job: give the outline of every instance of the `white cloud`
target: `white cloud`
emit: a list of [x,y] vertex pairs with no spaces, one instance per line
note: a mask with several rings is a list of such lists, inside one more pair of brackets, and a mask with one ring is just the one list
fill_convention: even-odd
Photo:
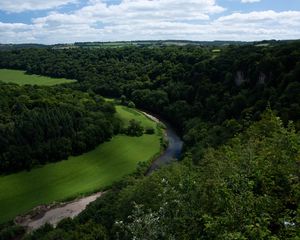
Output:
[[5,43],[14,42],[18,43],[25,42],[32,42],[37,41],[32,33],[33,29],[34,31],[35,26],[21,23],[4,23],[0,22],[0,42]]
[[176,0],[157,0],[153,1],[149,0],[123,0],[120,4],[108,6],[106,3],[98,0],[91,0],[91,4],[71,14],[66,14],[52,13],[46,17],[34,19],[34,23],[39,23],[70,22],[83,22],[87,23],[92,22],[99,22],[113,24],[138,22],[143,21],[178,21],[201,20],[208,20],[210,14],[223,12],[225,9],[215,4],[215,0],[185,0],[185,2]]
[[246,13],[235,13],[216,18],[215,14],[223,12],[226,13],[224,8],[216,4],[215,0],[187,0],[183,3],[177,0],[123,0],[120,4],[112,5],[107,5],[104,1],[98,0],[90,0],[88,5],[70,13],[49,12],[47,16],[33,19],[32,24],[10,24],[0,23],[0,42],[15,42],[19,41],[28,42],[39,42],[50,43],[84,41],[103,41],[161,39],[220,40],[246,40],[279,39],[300,38],[300,30],[299,26],[300,18],[300,11],[286,11],[282,12],[268,11],[257,11]]
[[8,12],[20,12],[27,11],[40,10],[51,9],[64,5],[77,2],[77,0],[1,0],[0,3],[0,10]]
[[262,0],[241,0],[242,3],[252,3],[259,2]]
[[285,28],[294,26],[300,22],[300,11],[292,11],[276,12],[272,10],[267,11],[256,11],[248,13],[234,13],[230,15],[221,17],[217,20],[219,23],[233,25],[249,25],[255,24],[255,26],[260,26],[266,28]]

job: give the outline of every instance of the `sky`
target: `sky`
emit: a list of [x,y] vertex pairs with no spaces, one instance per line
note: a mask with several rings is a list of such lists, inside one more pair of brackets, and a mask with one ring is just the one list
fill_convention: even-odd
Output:
[[300,0],[44,0],[0,0],[0,43],[42,43],[46,44],[79,42],[86,41],[119,41],[142,40],[196,40],[201,41],[222,40],[253,41],[273,39],[300,39]]

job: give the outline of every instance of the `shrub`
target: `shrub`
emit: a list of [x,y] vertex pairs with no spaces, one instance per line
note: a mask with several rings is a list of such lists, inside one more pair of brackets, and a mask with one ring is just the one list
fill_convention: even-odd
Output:
[[140,122],[133,119],[129,121],[129,126],[127,128],[127,135],[132,136],[142,136],[144,131],[144,129]]
[[155,132],[154,128],[150,127],[149,127],[145,129],[145,133],[148,134],[154,134]]
[[135,106],[134,102],[130,101],[129,101],[127,105],[129,108],[135,108]]

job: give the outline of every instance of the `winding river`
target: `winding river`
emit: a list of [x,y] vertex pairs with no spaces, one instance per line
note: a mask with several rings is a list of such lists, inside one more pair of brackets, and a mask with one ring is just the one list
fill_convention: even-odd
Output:
[[[15,220],[16,223],[25,227],[30,231],[34,230],[42,226],[46,223],[49,223],[55,226],[58,222],[64,218],[70,217],[72,218],[76,216],[85,209],[88,204],[94,201],[103,194],[103,192],[99,192],[92,195],[71,201],[72,202],[62,203],[57,206],[52,207],[46,206],[39,210],[39,214],[33,217],[29,215],[21,217],[17,217]],[[177,159],[179,159],[182,149],[183,142],[182,141],[170,124],[160,120],[154,116],[150,114],[143,112],[146,116],[157,122],[162,122],[166,126],[165,135],[168,141],[168,146],[164,152],[156,159],[154,160],[145,175],[150,175],[154,171],[160,167],[164,165],[169,164]]]
[[172,163],[174,161],[178,160],[181,154],[183,143],[181,139],[176,132],[172,126],[168,123],[164,121],[159,120],[152,115],[150,115],[146,113],[143,113],[147,116],[158,122],[159,121],[163,123],[166,127],[165,134],[166,140],[168,141],[168,145],[165,151],[158,158],[153,161],[146,174],[146,175],[150,175],[153,171],[159,168],[164,165]]

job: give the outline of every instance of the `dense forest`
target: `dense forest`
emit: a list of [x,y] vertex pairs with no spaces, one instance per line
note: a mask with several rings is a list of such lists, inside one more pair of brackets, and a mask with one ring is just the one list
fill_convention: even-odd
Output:
[[15,85],[4,84],[0,84],[0,108],[1,112],[0,119],[0,173],[7,173],[25,169],[29,170],[34,166],[56,161],[67,158],[71,155],[77,155],[92,149],[101,143],[111,138],[113,134],[118,132],[120,127],[120,123],[114,116],[115,110],[114,106],[110,103],[105,102],[103,98],[94,94],[90,94],[57,87],[49,88],[33,86],[27,86],[23,87]]
[[227,144],[215,149],[207,149],[199,165],[195,166],[188,154],[180,163],[161,170],[148,177],[137,179],[129,177],[122,182],[92,204],[74,220],[68,219],[61,221],[56,229],[47,225],[28,236],[26,240],[108,239],[222,239],[292,239],[296,240],[299,235],[299,202],[300,198],[299,179],[299,165],[300,139],[291,124],[285,129],[281,120],[268,110],[263,116],[262,120],[252,125],[243,133],[231,139]]
[[73,87],[82,90],[91,90],[96,93],[106,96],[117,97],[124,95],[128,98],[133,100],[137,106],[156,112],[161,112],[179,126],[183,128],[185,120],[196,117],[219,124],[230,118],[239,119],[251,114],[256,120],[268,104],[274,109],[278,111],[285,123],[289,119],[298,120],[299,106],[298,98],[300,66],[299,62],[300,52],[300,41],[261,47],[257,45],[218,47],[219,52],[215,51],[214,47],[203,47],[193,46],[179,47],[173,46],[156,48],[142,47],[134,47],[95,49],[68,49],[64,50],[42,49],[33,49],[15,50],[8,52],[0,52],[0,67],[26,70],[27,72],[55,77],[64,77],[81,81]]
[[[215,239],[298,239],[300,219],[300,174],[299,170],[300,140],[298,131],[300,127],[300,40],[288,43],[238,46],[208,47],[195,46],[135,47],[96,49],[28,49],[0,52],[0,68],[22,69],[30,73],[77,79],[78,83],[71,84],[62,90],[71,93],[78,91],[87,92],[92,96],[100,95],[119,98],[138,107],[161,115],[176,126],[183,138],[185,146],[183,157],[179,163],[158,171],[149,177],[130,176],[114,186],[78,217],[73,220],[65,219],[54,229],[48,225],[30,235],[27,239]],[[21,230],[15,227],[2,230],[2,236],[12,236]]]

